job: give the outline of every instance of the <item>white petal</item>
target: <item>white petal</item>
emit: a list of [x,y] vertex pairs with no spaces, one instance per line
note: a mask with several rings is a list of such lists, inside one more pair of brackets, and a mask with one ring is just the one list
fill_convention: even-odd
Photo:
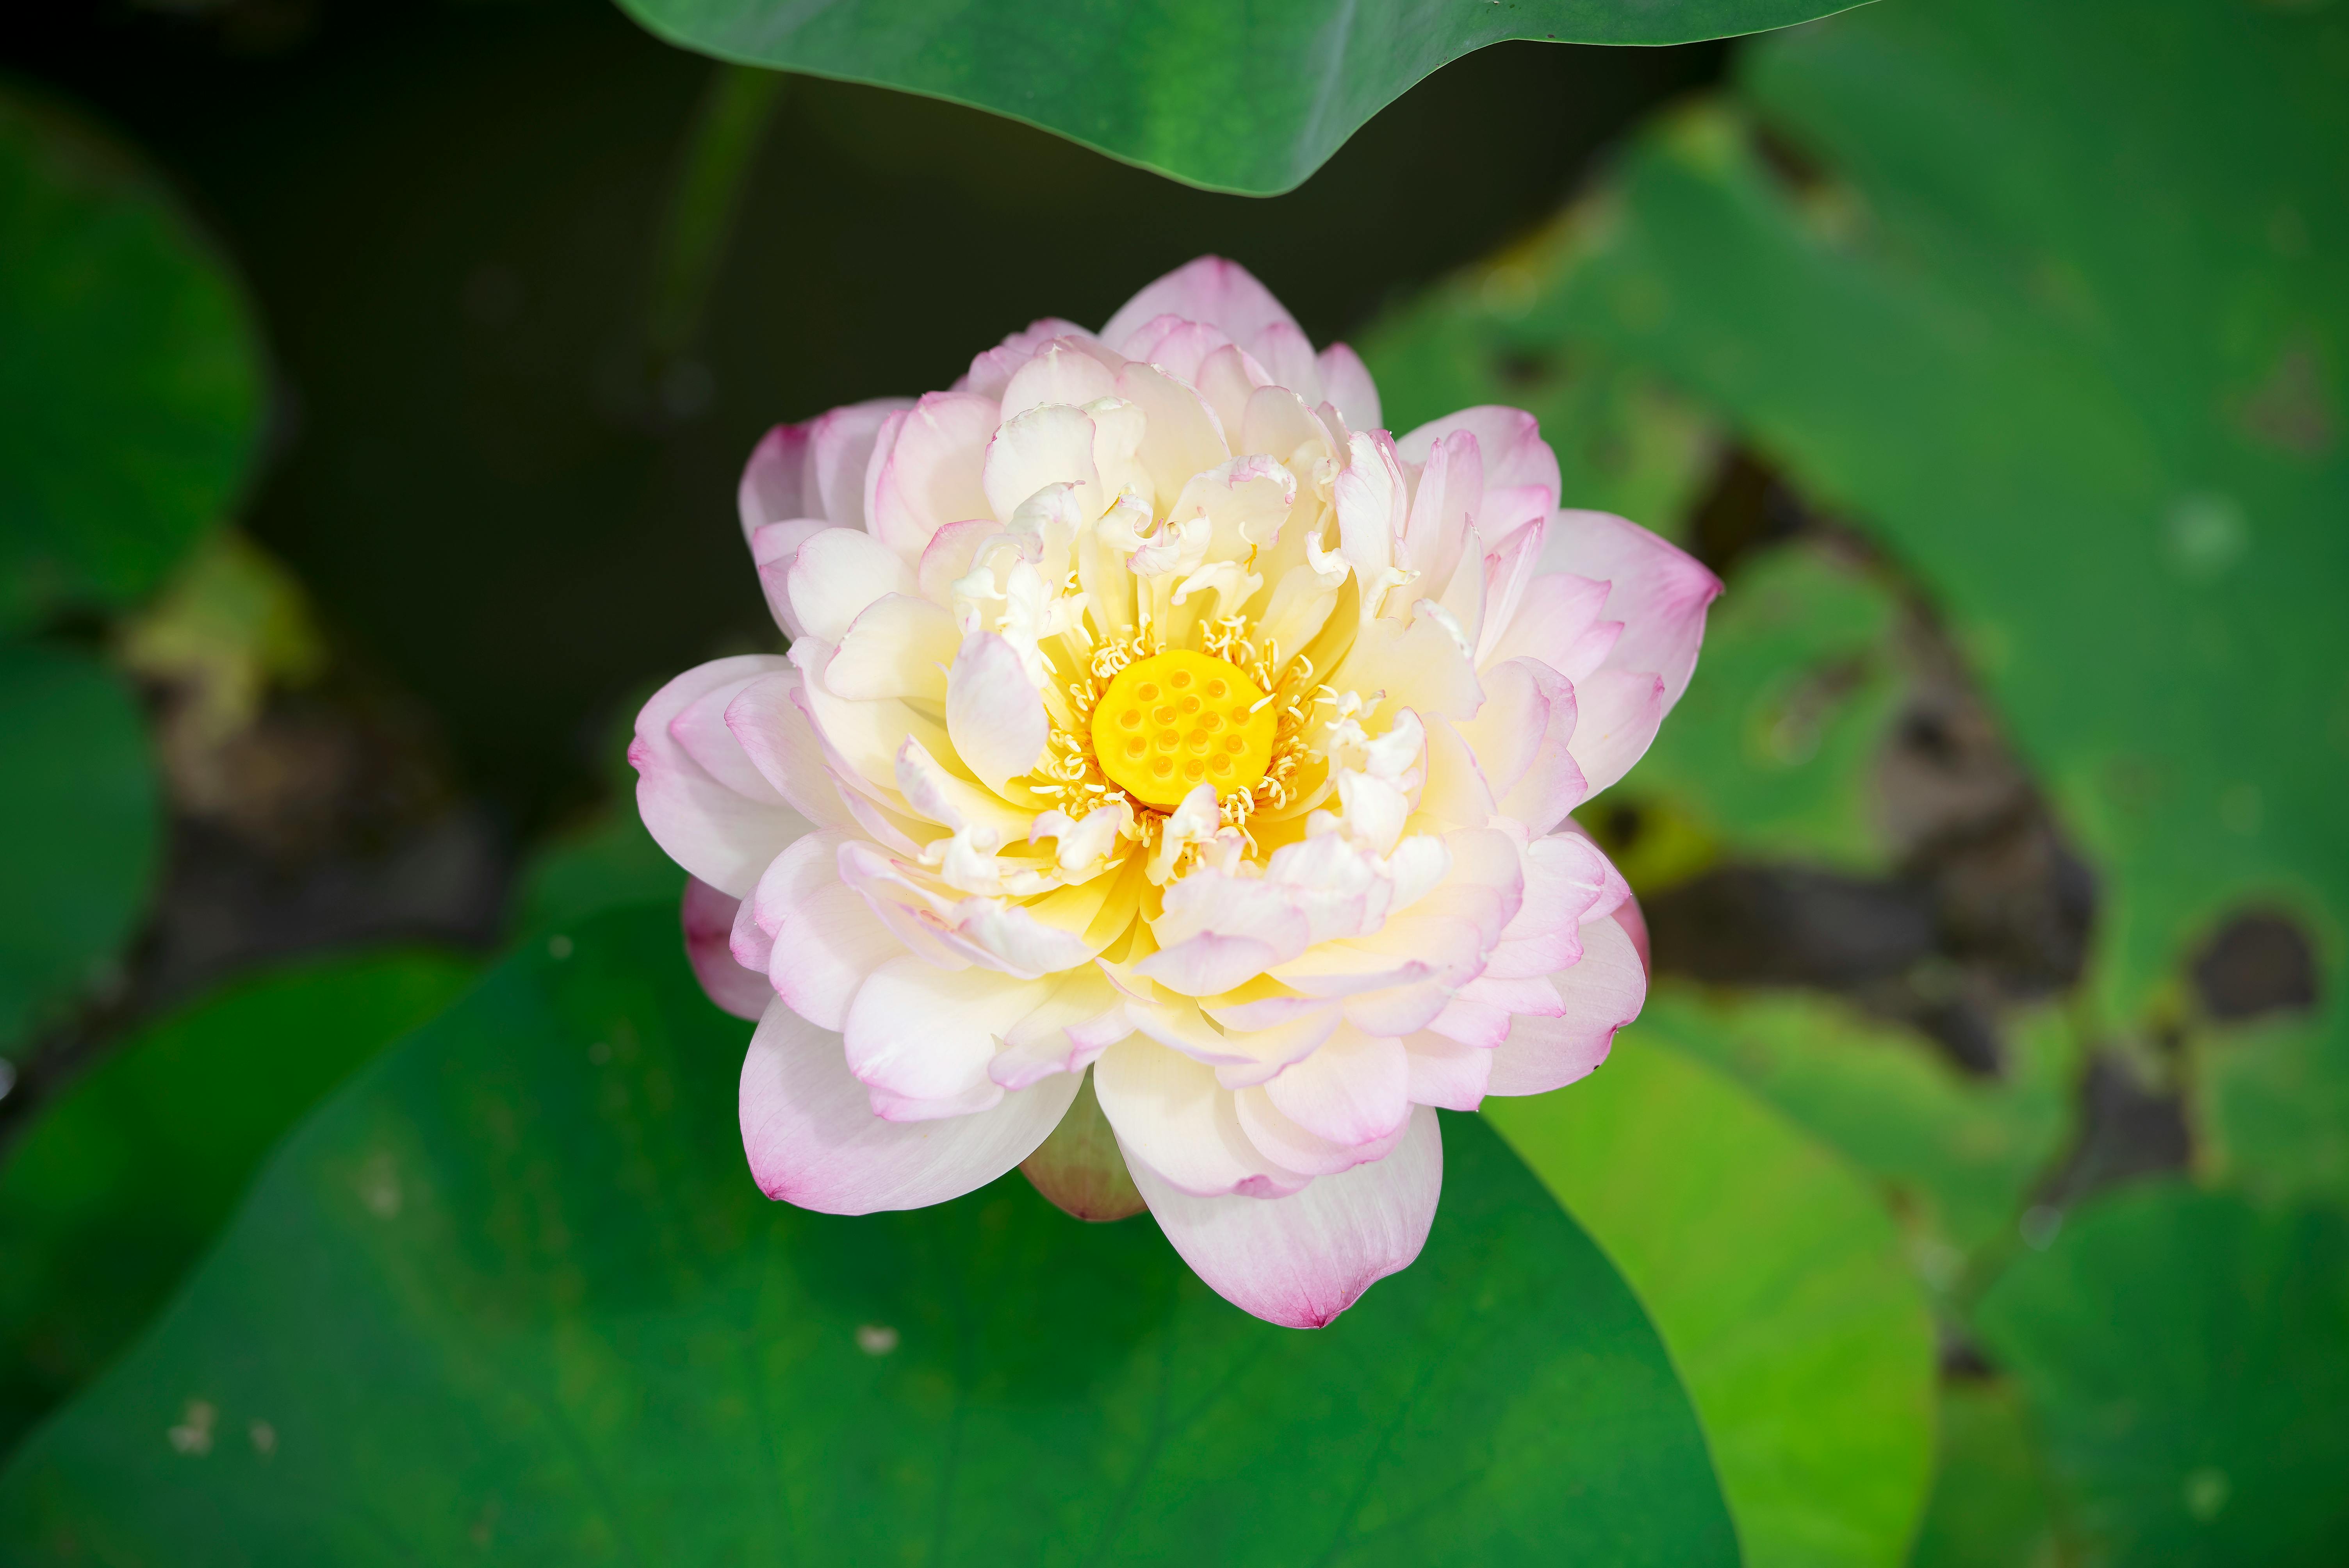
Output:
[[1492,1053],[1494,1060],[1487,1092],[1497,1096],[1543,1093],[1585,1077],[1605,1060],[1616,1032],[1637,1016],[1644,1001],[1647,975],[1632,941],[1620,923],[1610,916],[1581,927],[1582,958],[1551,979],[1566,1006],[1556,1018],[1521,1015],[1513,1021],[1507,1040]]
[[1137,1181],[1145,1166],[1163,1185],[1188,1192],[1213,1194],[1248,1191],[1273,1193],[1293,1191],[1302,1179],[1266,1160],[1239,1126],[1232,1092],[1219,1086],[1212,1068],[1138,1034],[1111,1046],[1093,1068],[1096,1092]]
[[1016,649],[1001,634],[975,631],[963,641],[947,684],[947,728],[957,755],[974,776],[1001,794],[1010,779],[1031,771],[1042,756],[1050,737],[1050,719],[1041,699]]

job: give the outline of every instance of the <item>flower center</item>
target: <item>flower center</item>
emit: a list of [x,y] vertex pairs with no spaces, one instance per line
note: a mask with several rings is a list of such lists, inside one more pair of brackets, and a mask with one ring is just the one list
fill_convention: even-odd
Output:
[[1202,782],[1211,784],[1219,799],[1248,790],[1263,779],[1271,761],[1278,716],[1264,692],[1235,664],[1199,653],[1177,649],[1139,660],[1119,671],[1093,709],[1091,728],[1096,759],[1103,774],[1140,801],[1170,810]]

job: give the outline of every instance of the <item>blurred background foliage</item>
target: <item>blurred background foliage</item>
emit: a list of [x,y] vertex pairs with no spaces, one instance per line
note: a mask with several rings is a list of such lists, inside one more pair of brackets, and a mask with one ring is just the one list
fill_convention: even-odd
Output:
[[[2330,797],[2348,758],[2349,12],[2331,2],[1891,0],[1764,39],[1640,50],[1516,43],[1467,55],[1344,134],[1444,57],[1504,34],[1622,38],[1615,7],[1512,8],[1422,37],[1373,5],[1321,99],[1261,94],[1210,129],[1088,77],[1064,100],[1017,99],[1002,19],[941,4],[890,33],[853,5],[808,27],[751,0],[634,0],[650,26],[703,47],[987,104],[1191,183],[931,98],[717,64],[665,45],[598,0],[111,0],[7,24],[0,144],[0,1541],[25,1561],[717,1560],[737,1554],[953,1559],[2004,1564],[2334,1563],[2349,1553],[2348,844]],[[1043,313],[1099,321],[1138,283],[1205,250],[1246,262],[1323,338],[1362,347],[1397,428],[1477,401],[1531,407],[1561,457],[1568,504],[1618,511],[1680,539],[1726,577],[1697,676],[1650,757],[1584,816],[1641,894],[1659,971],[1647,1012],[1589,1082],[1448,1121],[1445,1204],[1426,1257],[1319,1336],[1263,1329],[1208,1297],[1146,1227],[1074,1227],[1012,1181],[936,1212],[852,1223],[764,1205],[741,1175],[730,1104],[743,1028],[706,1007],[678,961],[675,872],[634,822],[620,738],[650,685],[692,660],[774,645],[730,515],[740,461],[769,423],[952,379],[974,348]],[[1653,16],[1650,41],[1742,31],[1801,15],[1693,1]],[[1045,9],[1045,43],[1132,64],[1114,30]],[[1327,46],[1330,16],[1308,5],[1269,22],[1286,48]],[[1158,48],[1166,90],[1241,67]]]

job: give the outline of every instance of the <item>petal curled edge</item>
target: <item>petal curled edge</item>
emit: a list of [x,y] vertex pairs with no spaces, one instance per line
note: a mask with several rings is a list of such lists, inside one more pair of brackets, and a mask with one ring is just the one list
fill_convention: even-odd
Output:
[[1514,1096],[1543,1093],[1585,1078],[1606,1059],[1617,1031],[1638,1016],[1646,996],[1646,969],[1629,933],[1614,915],[1585,922],[1579,931],[1583,956],[1571,966],[1550,977],[1565,1006],[1556,1017],[1522,1014],[1513,1018],[1506,1039],[1494,1050],[1486,1094]]
[[1693,557],[1646,529],[1610,513],[1568,510],[1557,512],[1550,521],[1537,571],[1543,573],[1563,573],[1611,584],[1601,613],[1604,620],[1620,622],[1625,628],[1600,666],[1604,670],[1652,673],[1664,680],[1663,710],[1668,712],[1682,695],[1696,664],[1709,603],[1723,590],[1719,579]]
[[1133,1177],[1168,1241],[1204,1282],[1234,1305],[1267,1321],[1298,1328],[1325,1327],[1355,1302],[1376,1281],[1410,1264],[1423,1247],[1437,1204],[1442,1182],[1441,1133],[1435,1111],[1420,1106],[1394,1150],[1381,1160],[1316,1180],[1300,1191],[1281,1198],[1197,1197],[1177,1189],[1143,1163],[1128,1161]]
[[[753,767],[724,724],[725,705],[759,678],[789,668],[784,660],[764,655],[743,655],[708,663],[679,675],[652,696],[639,714],[627,758],[639,775],[636,792],[639,813],[647,830],[665,853],[689,873],[732,897],[747,896],[773,858],[812,826]],[[695,755],[696,749],[725,769],[714,769]]]
[[745,1150],[753,1176],[767,1196],[821,1212],[854,1214],[929,1206],[972,1191],[1017,1166],[1040,1145],[1071,1106],[1081,1080],[1078,1075],[1055,1074],[1030,1088],[1007,1094],[991,1109],[942,1120],[892,1122],[873,1114],[867,1088],[848,1072],[842,1037],[810,1025],[779,998],[764,1012],[746,1056],[740,1088],[740,1117]]
[[681,901],[680,922],[688,959],[697,978],[710,1001],[725,1012],[747,1020],[758,1020],[776,994],[764,975],[736,961],[730,942],[741,902],[695,878],[688,878]]

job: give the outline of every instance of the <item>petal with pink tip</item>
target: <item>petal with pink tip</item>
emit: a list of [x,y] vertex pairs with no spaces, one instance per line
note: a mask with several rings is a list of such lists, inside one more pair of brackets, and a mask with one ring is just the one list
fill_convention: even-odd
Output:
[[1441,1136],[1435,1111],[1423,1108],[1413,1113],[1404,1137],[1386,1158],[1327,1177],[1285,1198],[1203,1197],[1187,1194],[1154,1171],[1128,1161],[1133,1179],[1169,1242],[1201,1279],[1226,1299],[1260,1318],[1292,1327],[1324,1327],[1355,1302],[1372,1283],[1406,1266],[1419,1254],[1431,1227],[1442,1184]]
[[740,902],[690,876],[681,899],[680,921],[689,963],[707,996],[719,1008],[738,1017],[756,1021],[775,994],[763,975],[737,962],[730,944]]
[[[638,773],[637,801],[640,815],[657,844],[686,871],[737,898],[750,892],[766,864],[810,828],[810,823],[751,768],[752,782],[730,765],[721,779],[695,756],[697,752],[715,758],[734,742],[722,737],[724,704],[740,690],[781,666],[782,661],[766,655],[746,655],[709,663],[680,675],[655,694],[639,715],[628,758]],[[719,737],[707,733],[714,713]]]
[[932,534],[947,523],[988,515],[981,472],[988,443],[1000,421],[998,400],[969,393],[926,394],[905,416],[890,447],[875,450],[870,531],[910,567],[918,561]]
[[768,938],[767,975],[771,990],[820,1028],[844,1028],[850,1006],[860,986],[881,965],[905,953],[904,946],[874,913],[865,897],[840,880],[837,852],[845,837],[834,830],[818,830],[795,842],[769,867],[748,903],[753,920]]
[[738,485],[738,515],[747,542],[762,527],[791,520],[820,517],[820,503],[809,459],[809,425],[776,426],[755,446]]
[[1319,366],[1306,335],[1292,322],[1272,322],[1252,338],[1240,342],[1240,346],[1262,366],[1273,384],[1296,392],[1309,407],[1329,400],[1321,380]]
[[1657,674],[1664,679],[1663,710],[1668,712],[1682,694],[1696,664],[1708,605],[1722,591],[1721,582],[1699,562],[1662,538],[1619,517],[1601,512],[1569,511],[1558,512],[1551,521],[1540,568],[1545,573],[1563,572],[1610,584],[1602,617],[1622,623],[1625,629],[1607,657],[1604,669]]
[[1379,395],[1372,376],[1356,353],[1349,346],[1340,343],[1330,346],[1319,356],[1318,364],[1323,393],[1354,429],[1381,428],[1384,424]]
[[1002,395],[999,420],[1007,422],[1028,411],[1049,404],[1080,407],[1113,394],[1113,371],[1073,341],[1047,342],[1009,380]]
[[813,514],[822,516],[835,526],[870,531],[865,506],[868,473],[881,434],[891,421],[914,407],[912,398],[884,397],[834,408],[809,423],[808,467],[813,488]]
[[1287,1169],[1317,1177],[1336,1174],[1387,1155],[1409,1130],[1407,1116],[1387,1137],[1353,1146],[1335,1144],[1304,1129],[1277,1108],[1262,1087],[1250,1086],[1237,1090],[1235,1101],[1242,1127],[1263,1155]]
[[1646,993],[1646,972],[1628,934],[1616,919],[1609,917],[1586,923],[1579,931],[1583,954],[1574,965],[1551,978],[1565,1007],[1557,1018],[1521,1014],[1513,1022],[1507,1040],[1494,1050],[1488,1094],[1522,1095],[1546,1092],[1584,1078],[1605,1060],[1616,1032],[1639,1016]]
[[1397,450],[1406,461],[1423,464],[1436,443],[1458,431],[1475,435],[1483,458],[1485,483],[1491,489],[1527,487],[1547,490],[1553,508],[1560,489],[1560,470],[1554,450],[1539,437],[1537,421],[1532,414],[1512,407],[1487,405],[1464,409],[1417,428],[1396,440]]
[[1571,680],[1581,680],[1597,670],[1622,635],[1621,623],[1604,619],[1602,612],[1611,590],[1609,584],[1568,573],[1551,573],[1537,575],[1524,585],[1519,603],[1484,655],[1490,662],[1521,657],[1535,659]]
[[[1071,487],[1082,507],[1093,502],[1099,492],[1094,459],[1095,427],[1092,418],[1077,407],[1055,404],[1036,407],[1005,422],[988,439],[983,461],[982,488],[990,514],[1007,525],[1020,504],[1048,487],[1061,483]],[[1097,503],[1085,512],[1088,518],[1099,510]]]
[[1007,1094],[990,1109],[946,1120],[892,1122],[872,1113],[868,1090],[847,1069],[841,1037],[809,1024],[779,997],[764,1013],[746,1057],[740,1089],[740,1119],[746,1153],[754,1177],[767,1196],[819,1212],[849,1214],[926,1207],[973,1191],[1015,1167],[1042,1143],[1073,1100],[1081,1078],[1059,1074],[1020,1092]]
[[1039,319],[1025,328],[1006,336],[999,345],[975,356],[967,373],[949,389],[1000,399],[1011,378],[1045,345],[1060,337],[1091,341],[1091,335],[1081,328],[1057,317]]
[[1144,287],[1113,315],[1099,335],[1110,346],[1123,350],[1130,337],[1161,315],[1170,315],[1218,328],[1236,344],[1252,343],[1265,328],[1277,322],[1296,329],[1295,320],[1270,292],[1240,265],[1217,256],[1203,256]]

